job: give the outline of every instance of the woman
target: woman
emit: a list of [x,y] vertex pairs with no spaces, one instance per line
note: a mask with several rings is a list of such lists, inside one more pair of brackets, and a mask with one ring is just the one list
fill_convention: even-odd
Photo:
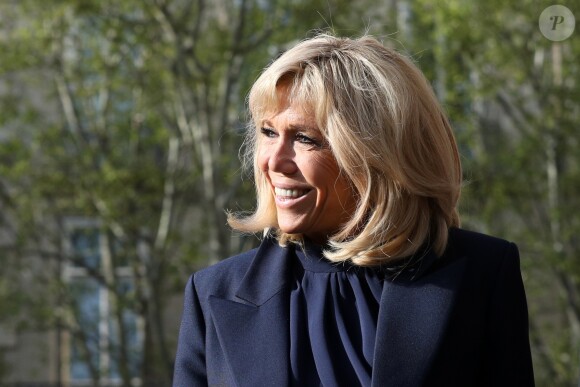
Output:
[[459,229],[457,206],[461,185],[461,168],[457,147],[448,121],[424,76],[409,60],[369,36],[354,40],[321,35],[297,44],[270,65],[253,85],[248,99],[252,121],[247,139],[248,157],[254,168],[258,207],[250,217],[230,215],[231,227],[244,232],[266,232],[259,248],[228,259],[194,274],[188,283],[175,367],[174,386],[526,386],[534,385],[528,335],[527,307],[519,266],[518,249],[510,242]]

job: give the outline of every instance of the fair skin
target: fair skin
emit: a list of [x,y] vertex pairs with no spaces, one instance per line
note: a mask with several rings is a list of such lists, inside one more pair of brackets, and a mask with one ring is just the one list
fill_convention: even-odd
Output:
[[318,243],[326,242],[329,236],[337,232],[340,227],[353,214],[356,204],[356,200],[346,177],[341,173],[334,157],[318,128],[313,114],[288,101],[286,87],[278,87],[280,107],[276,112],[266,116],[260,128],[258,151],[258,166],[267,178],[276,205],[278,226],[282,232],[290,234],[301,234]]

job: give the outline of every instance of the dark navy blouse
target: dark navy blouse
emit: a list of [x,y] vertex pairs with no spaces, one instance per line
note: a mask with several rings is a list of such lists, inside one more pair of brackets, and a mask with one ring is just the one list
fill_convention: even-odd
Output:
[[380,299],[383,287],[383,276],[379,270],[359,267],[346,263],[335,264],[322,257],[322,247],[307,243],[303,252],[299,246],[295,249],[297,258],[294,267],[294,278],[290,298],[290,356],[293,384],[297,386],[370,386]]

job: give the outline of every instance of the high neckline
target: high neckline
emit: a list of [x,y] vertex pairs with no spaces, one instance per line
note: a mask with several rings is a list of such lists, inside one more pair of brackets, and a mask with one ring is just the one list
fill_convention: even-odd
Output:
[[353,264],[347,261],[341,262],[333,262],[324,257],[323,252],[329,246],[324,246],[313,242],[307,239],[306,239],[300,244],[295,247],[296,254],[304,269],[313,272],[326,272],[326,273],[347,271],[356,267]]
[[374,359],[377,324],[381,297],[385,288],[382,275],[372,268],[356,266],[349,261],[334,263],[323,257],[323,250],[330,248],[306,241],[300,245],[296,244],[290,247],[294,260],[293,280],[290,292],[290,367],[292,374],[293,386],[313,385],[351,385],[370,386]]

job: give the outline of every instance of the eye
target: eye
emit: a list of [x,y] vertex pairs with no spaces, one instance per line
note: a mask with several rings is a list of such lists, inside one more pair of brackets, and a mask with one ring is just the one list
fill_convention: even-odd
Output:
[[296,140],[301,143],[307,145],[318,146],[316,147],[320,146],[319,142],[316,140],[303,134],[299,133],[296,136]]
[[260,130],[261,133],[265,136],[271,138],[275,137],[277,135],[275,131],[273,129],[265,127],[262,127]]

